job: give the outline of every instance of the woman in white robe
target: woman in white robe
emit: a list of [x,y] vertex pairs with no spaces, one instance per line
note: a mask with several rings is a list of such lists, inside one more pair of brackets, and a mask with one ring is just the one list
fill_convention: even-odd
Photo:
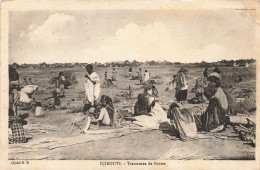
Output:
[[150,73],[146,70],[145,69],[144,78],[144,83],[148,81],[150,78]]
[[99,75],[95,72],[93,70],[93,65],[88,65],[87,64],[86,69],[88,73],[85,77],[86,77],[86,80],[84,85],[85,89],[85,92],[86,98],[91,105],[93,106],[95,102],[96,101],[98,100],[100,93],[100,80]]

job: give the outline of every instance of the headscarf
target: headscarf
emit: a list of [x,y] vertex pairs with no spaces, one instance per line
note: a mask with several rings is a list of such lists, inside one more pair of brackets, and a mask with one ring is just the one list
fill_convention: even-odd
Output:
[[141,93],[138,95],[138,103],[142,105],[146,105],[147,104],[147,100],[145,96],[145,94]]
[[220,86],[221,81],[221,77],[218,73],[214,72],[210,74],[208,80],[213,83],[214,83],[218,86]]
[[113,125],[114,119],[114,112],[115,114],[114,107],[112,101],[112,100],[109,96],[103,95],[102,94],[100,101],[103,102],[101,101],[106,101],[108,107],[106,107],[108,113],[111,121],[111,125]]
[[135,105],[135,110],[134,114],[135,116],[142,115],[148,115],[146,114],[150,112],[150,108],[148,104],[148,101],[144,93],[140,93],[138,96],[138,100]]
[[105,101],[106,101],[107,104],[113,109],[114,109],[113,102],[112,104],[112,100],[109,96],[103,95],[102,94],[100,101],[100,102]]

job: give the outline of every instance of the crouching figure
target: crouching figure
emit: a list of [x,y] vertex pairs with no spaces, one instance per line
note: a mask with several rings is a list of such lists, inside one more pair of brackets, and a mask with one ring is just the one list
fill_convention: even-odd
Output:
[[186,141],[187,140],[195,137],[197,132],[197,128],[196,126],[194,117],[192,113],[189,109],[183,108],[181,109],[179,105],[175,102],[170,105],[167,115],[167,118],[170,119],[170,122],[174,129],[177,135],[182,141]]
[[83,131],[83,133],[86,133],[89,128],[91,123],[93,124],[97,123],[96,128],[94,129],[98,129],[101,126],[113,126],[114,114],[115,113],[113,105],[112,100],[111,98],[105,95],[102,95],[101,98],[100,103],[98,106],[94,107],[89,103],[84,105],[83,111],[86,116],[87,122],[87,123]]

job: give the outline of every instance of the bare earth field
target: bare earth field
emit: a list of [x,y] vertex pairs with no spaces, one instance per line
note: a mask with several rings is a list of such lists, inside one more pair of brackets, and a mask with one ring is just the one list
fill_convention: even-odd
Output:
[[[82,136],[84,139],[84,134],[80,134],[80,129],[70,123],[77,117],[77,113],[71,113],[75,110],[83,106],[85,69],[81,68],[77,69],[66,69],[44,68],[40,70],[17,69],[22,81],[24,77],[31,77],[33,83],[39,86],[39,91],[34,96],[36,100],[44,104],[44,98],[51,96],[51,91],[54,85],[48,83],[49,79],[57,75],[59,71],[71,70],[77,78],[78,83],[73,85],[71,89],[66,89],[65,98],[61,99],[63,109],[49,110],[45,110],[46,115],[42,117],[36,117],[34,113],[30,111],[19,111],[22,112],[29,112],[28,124],[24,126],[27,136],[31,138],[27,145],[23,144],[9,145],[9,159],[46,159],[87,160],[98,160],[125,159],[138,160],[143,159],[147,160],[160,159],[220,159],[243,159],[250,160],[255,159],[255,148],[238,138],[238,134],[235,133],[232,126],[228,126],[227,130],[218,134],[227,138],[220,138],[216,137],[211,133],[207,133],[208,138],[204,139],[198,139],[184,142],[177,139],[172,141],[163,131],[157,130],[150,130],[139,132],[134,132],[116,137],[97,140],[50,149],[44,147],[40,147],[36,150],[28,150],[25,146],[36,141],[46,140],[49,138],[61,138],[65,140],[73,137]],[[101,88],[101,95],[105,94],[116,100],[121,101],[114,104],[116,108],[125,107],[133,107],[139,93],[143,92],[138,80],[131,80],[127,77],[129,68],[115,68],[118,72],[118,81],[114,82],[119,88],[112,87],[106,88]],[[242,98],[246,96],[246,90],[256,91],[255,65],[248,68],[228,67],[220,67],[225,78],[225,73],[234,73],[233,78],[223,79],[227,87],[234,86],[232,93],[238,98]],[[165,91],[165,85],[180,68],[177,66],[167,66],[161,67],[142,67],[143,72],[146,68],[151,73],[151,77],[160,76],[154,80],[160,84],[156,86],[159,92],[159,97],[162,101],[162,106],[167,109],[170,103],[175,100],[175,91]],[[189,88],[188,99],[194,98],[195,94],[191,92],[197,78],[202,75],[205,67],[189,66],[183,66],[190,72]],[[137,90],[132,98],[121,97],[116,95],[123,91],[129,84]],[[100,76],[101,80],[103,80],[104,71],[108,71],[108,77],[111,77],[112,68],[98,68],[95,70]],[[238,83],[234,83],[234,79],[238,74],[242,75],[243,81]],[[187,104],[183,106],[190,108],[198,105],[206,107],[208,103],[202,104]],[[137,74],[138,68],[133,68],[133,74]],[[128,125],[132,123],[124,120],[123,125]],[[19,150],[15,150],[16,146],[22,148]],[[109,128],[103,128],[100,130],[105,130]],[[210,71],[214,68],[209,68]]]

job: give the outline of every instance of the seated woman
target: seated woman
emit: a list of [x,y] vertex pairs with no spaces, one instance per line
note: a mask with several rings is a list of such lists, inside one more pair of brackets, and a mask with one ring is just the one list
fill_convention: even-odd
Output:
[[167,115],[167,119],[168,117],[170,119],[170,123],[174,128],[181,140],[185,141],[190,138],[192,138],[196,136],[197,129],[193,115],[190,110],[185,108],[181,109],[180,110],[180,106],[176,103],[172,103],[169,108]]
[[[32,97],[34,93],[38,90],[38,86],[36,85],[27,85],[21,89],[17,94],[16,92],[14,105],[19,106],[21,110],[29,110],[35,101],[36,100]],[[16,108],[15,107],[14,111],[17,112]]]
[[8,130],[9,138],[8,136],[9,142],[9,144],[19,143],[23,143],[27,142],[27,137],[26,139],[25,132],[23,126],[27,124],[27,121],[24,119],[26,119],[30,116],[29,115],[28,113],[22,114],[20,114],[17,116],[16,117],[12,109],[9,109],[9,115]]
[[101,106],[100,110],[101,109],[97,119],[98,123],[98,127],[102,125],[108,126],[112,126],[113,122],[114,114],[114,109],[113,105],[112,100],[111,98],[105,95],[102,95],[101,97],[100,104],[101,102]]
[[209,104],[206,111],[202,116],[202,129],[206,131],[215,132],[222,131],[224,128],[225,120],[225,116],[228,110],[228,101],[226,95],[224,91],[220,86],[221,82],[221,78],[219,74],[217,73],[211,73],[209,77],[210,82],[204,91],[204,95],[206,96],[209,101]]
[[134,116],[144,115],[148,115],[148,112],[150,112],[150,108],[148,104],[147,98],[146,98],[145,94],[142,93],[138,95],[138,100],[135,104],[134,109]]
[[[145,127],[147,127],[155,129],[159,129],[159,124],[162,122],[166,122],[168,121],[166,112],[164,111],[160,105],[155,99],[152,95],[152,89],[150,89],[147,91],[147,95],[145,97],[146,99],[142,99],[145,106],[143,109],[144,110],[142,115],[138,115],[134,117],[134,120],[136,120],[132,123]],[[142,98],[143,98],[143,94],[142,93]]]
[[[104,126],[112,126],[114,122],[114,107],[111,98],[105,95],[102,95],[100,101],[100,105],[95,107],[95,108],[89,104],[85,104],[83,110],[84,114],[86,115],[87,123],[82,133],[86,133],[90,126],[91,122],[93,123],[96,122],[97,124],[96,128],[97,128],[103,125]],[[93,119],[89,118],[92,117],[89,115],[93,115],[92,116]]]
[[20,100],[19,100],[20,102],[29,103],[32,101],[32,95],[38,90],[38,86],[36,85],[26,85],[25,87],[21,89],[20,94]]

